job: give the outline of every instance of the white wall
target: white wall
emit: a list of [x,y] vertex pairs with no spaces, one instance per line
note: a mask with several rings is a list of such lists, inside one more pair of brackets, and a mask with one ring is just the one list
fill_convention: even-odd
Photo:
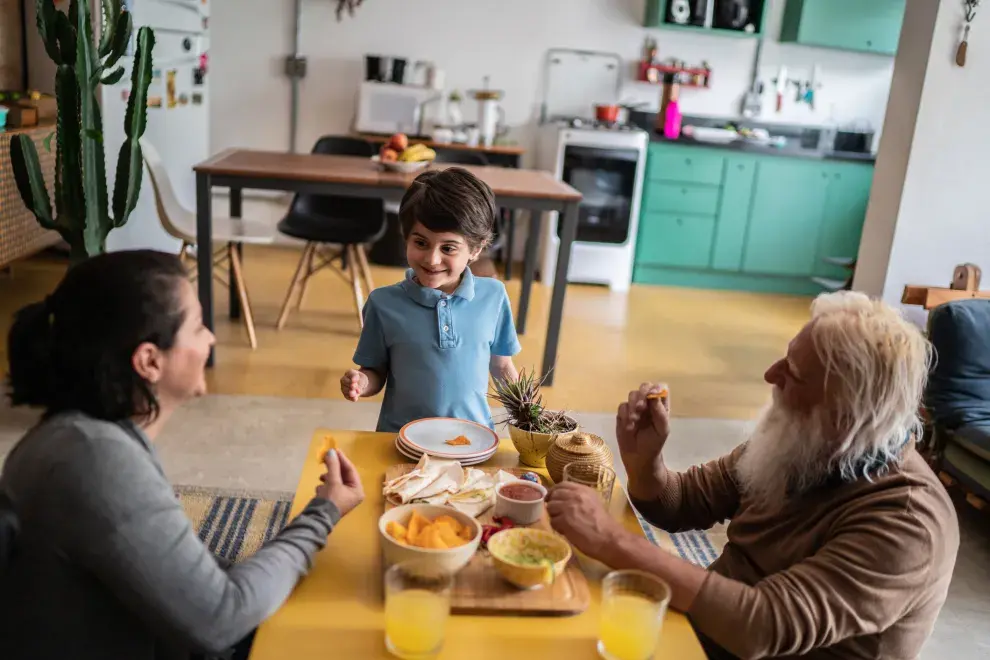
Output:
[[[539,84],[544,54],[551,47],[567,47],[617,52],[628,62],[630,79],[647,35],[657,38],[661,57],[675,56],[694,64],[706,59],[714,69],[713,89],[683,91],[682,108],[689,114],[737,116],[741,98],[749,86],[756,41],[642,28],[646,0],[366,0],[353,17],[337,23],[334,14],[335,1],[303,0],[302,52],[309,58],[308,76],[302,83],[299,145],[303,150],[322,134],[348,131],[353,113],[356,88],[363,76],[363,54],[380,53],[434,61],[447,72],[447,89],[466,89],[480,86],[483,75],[491,75],[491,86],[506,90],[506,120],[514,128],[512,137],[528,146],[541,95]],[[288,147],[289,83],[282,73],[282,64],[291,47],[291,0],[212,0],[212,147],[247,146],[280,150]],[[893,61],[890,57],[836,51],[777,43],[784,1],[773,0],[762,74],[766,83],[764,120],[812,123],[861,120],[879,128],[883,118]],[[782,114],[774,113],[771,79],[782,62],[789,67],[791,77],[808,77],[815,62],[822,66],[824,85],[815,110],[789,99]],[[626,97],[659,104],[659,87],[631,82]]]
[[[979,20],[989,18],[985,13],[977,19],[965,69],[955,66],[954,57],[961,32],[963,3],[951,1],[909,0],[902,43],[907,39],[913,46],[898,53],[886,123],[888,128],[881,145],[872,196],[860,249],[855,287],[898,304],[905,284],[948,286],[955,265],[973,261],[990,279],[990,187],[983,174],[990,174],[990,124],[987,120],[987,109],[990,105],[990,44],[979,36]],[[916,308],[910,311],[921,317]]]

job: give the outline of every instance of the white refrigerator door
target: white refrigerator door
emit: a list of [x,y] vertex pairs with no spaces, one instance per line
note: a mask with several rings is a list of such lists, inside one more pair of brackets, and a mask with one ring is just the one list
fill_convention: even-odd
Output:
[[[209,134],[208,77],[198,78],[199,55],[208,51],[208,40],[203,32],[179,32],[163,29],[157,31],[153,60],[153,80],[148,92],[147,126],[144,137],[160,153],[180,203],[190,211],[195,211],[195,176],[191,167],[209,157]],[[181,244],[165,232],[159,220],[149,173],[145,169],[138,203],[125,226],[111,232],[108,241],[109,249],[126,249],[147,248],[176,252]],[[123,129],[127,95],[130,91],[130,70],[119,85],[104,88],[104,125],[108,172],[114,172],[118,153],[124,138]]]

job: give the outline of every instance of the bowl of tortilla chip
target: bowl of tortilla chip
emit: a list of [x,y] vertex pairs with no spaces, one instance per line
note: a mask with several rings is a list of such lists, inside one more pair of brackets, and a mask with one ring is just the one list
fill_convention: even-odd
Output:
[[454,574],[468,564],[479,547],[482,529],[476,519],[447,506],[423,504],[408,504],[386,511],[379,520],[379,528],[382,539],[383,556],[386,566],[405,561],[417,561],[419,565],[432,572]]

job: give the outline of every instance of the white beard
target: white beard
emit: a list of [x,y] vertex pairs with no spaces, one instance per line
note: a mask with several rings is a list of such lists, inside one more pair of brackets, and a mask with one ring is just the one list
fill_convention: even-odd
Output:
[[788,499],[822,483],[829,473],[829,450],[819,409],[807,415],[798,414],[784,407],[779,400],[779,394],[775,387],[773,402],[762,411],[748,440],[747,445],[735,468],[743,493],[765,507],[778,507],[785,503]]

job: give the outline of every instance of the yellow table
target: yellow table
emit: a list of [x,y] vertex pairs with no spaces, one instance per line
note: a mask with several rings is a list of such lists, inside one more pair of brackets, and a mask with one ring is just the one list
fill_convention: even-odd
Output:
[[[394,434],[320,430],[314,434],[293,503],[293,517],[310,501],[323,471],[321,460],[328,434],[357,466],[366,494],[366,501],[341,522],[329,538],[328,545],[316,558],[312,572],[303,579],[285,605],[258,629],[250,660],[391,658],[384,647],[384,615],[381,564],[377,520],[383,511],[382,482],[386,468],[403,460],[394,448]],[[591,579],[592,604],[584,614],[569,617],[451,616],[441,659],[564,658],[574,660],[597,658],[596,643],[599,617],[600,587]],[[704,660],[704,654],[687,619],[677,612],[668,612],[657,657]],[[518,456],[509,441],[503,440],[498,452],[486,465],[516,468]],[[618,502],[627,528],[643,533],[627,504]]]

